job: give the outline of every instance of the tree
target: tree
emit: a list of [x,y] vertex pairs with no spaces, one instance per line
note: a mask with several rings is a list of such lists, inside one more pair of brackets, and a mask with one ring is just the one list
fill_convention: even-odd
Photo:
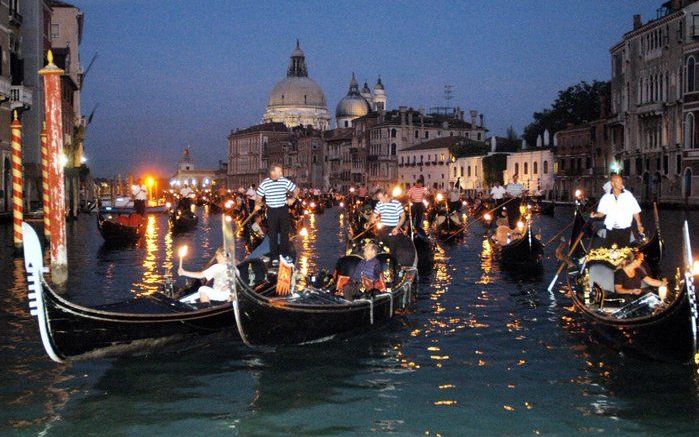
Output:
[[534,121],[525,127],[523,136],[531,146],[536,144],[537,138],[547,129],[552,134],[566,127],[568,123],[580,125],[600,118],[600,98],[604,98],[609,103],[611,88],[609,81],[594,81],[590,84],[584,80],[559,92],[557,97],[550,108],[545,109],[541,112],[533,112]]

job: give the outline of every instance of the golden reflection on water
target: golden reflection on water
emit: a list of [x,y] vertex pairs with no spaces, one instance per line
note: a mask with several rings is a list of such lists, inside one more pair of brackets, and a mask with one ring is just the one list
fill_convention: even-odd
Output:
[[493,250],[489,238],[484,238],[482,245],[482,250],[480,255],[481,263],[482,275],[477,284],[481,284],[484,285],[493,282],[493,279],[491,275],[492,271],[493,263]]
[[141,281],[137,285],[137,294],[142,295],[148,295],[157,291],[159,285],[162,281],[162,276],[158,274],[158,264],[157,255],[159,250],[158,245],[158,227],[156,217],[152,214],[147,217],[146,233],[145,231],[144,242],[146,253],[142,264],[143,270]]

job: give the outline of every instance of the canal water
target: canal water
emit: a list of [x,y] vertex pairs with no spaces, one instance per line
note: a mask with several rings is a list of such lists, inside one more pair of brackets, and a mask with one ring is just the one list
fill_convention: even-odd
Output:
[[[420,298],[409,312],[378,328],[357,337],[308,346],[256,351],[220,337],[172,354],[56,365],[43,352],[35,320],[29,316],[22,259],[12,257],[10,226],[0,224],[0,435],[290,435],[393,433],[404,435],[564,435],[582,433],[698,435],[699,431],[699,378],[694,368],[656,363],[618,354],[593,341],[570,309],[571,304],[561,293],[545,291],[556,265],[549,247],[542,276],[513,277],[499,270],[484,246],[481,226],[475,225],[463,241],[449,246],[435,246],[435,272],[420,284]],[[166,216],[149,216],[146,240],[130,250],[105,248],[92,215],[68,224],[70,275],[66,296],[80,304],[95,305],[153,291],[177,262],[177,248],[185,243],[191,248],[184,266],[194,270],[206,262],[221,243],[220,216],[202,211],[198,230],[174,238],[168,231]],[[343,247],[341,227],[345,224],[340,211],[333,209],[308,219],[309,238],[298,241],[301,271],[332,266]],[[668,250],[665,267],[672,271],[679,259],[681,212],[665,210],[660,214]],[[554,218],[538,217],[534,227],[546,240],[569,222],[572,211],[562,208]],[[689,215],[695,236],[699,235],[699,214]]]

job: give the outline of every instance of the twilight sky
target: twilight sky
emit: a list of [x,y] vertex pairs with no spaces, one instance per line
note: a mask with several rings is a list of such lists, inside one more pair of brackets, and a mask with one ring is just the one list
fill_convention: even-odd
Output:
[[219,159],[226,159],[226,138],[231,129],[246,127],[260,121],[271,87],[285,75],[289,56],[298,37],[305,52],[310,75],[324,90],[332,117],[337,103],[346,93],[352,71],[356,72],[361,85],[366,78],[372,87],[380,73],[387,92],[389,110],[402,105],[427,108],[444,104],[443,85],[454,84],[452,105],[485,113],[486,127],[501,135],[511,124],[520,134],[534,112],[549,105],[559,90],[581,80],[609,79],[609,48],[631,29],[633,13],[641,13],[644,22],[653,17],[662,0],[549,0],[389,1],[285,2],[207,0],[73,0],[86,16],[80,57],[85,66],[96,52],[100,55],[84,81],[83,112],[88,115],[96,103],[100,105],[86,136],[86,153],[94,175],[108,177],[118,173],[153,171],[165,177],[172,175],[184,145],[190,145],[197,166],[214,168]]

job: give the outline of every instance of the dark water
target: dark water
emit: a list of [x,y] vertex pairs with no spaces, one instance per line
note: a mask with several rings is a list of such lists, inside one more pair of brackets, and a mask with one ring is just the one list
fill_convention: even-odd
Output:
[[[649,362],[621,355],[591,341],[569,308],[570,304],[558,291],[550,295],[545,289],[556,267],[549,247],[543,276],[527,280],[503,274],[484,251],[481,227],[476,225],[463,242],[447,247],[435,246],[435,275],[420,287],[421,297],[410,312],[361,337],[308,346],[258,352],[221,338],[178,354],[55,365],[43,352],[35,322],[28,314],[21,259],[12,259],[10,227],[0,224],[0,435],[91,435],[358,434],[391,432],[404,435],[520,435],[588,433],[697,435],[699,431],[699,378],[693,368]],[[165,216],[150,216],[147,238],[141,246],[124,251],[104,248],[92,216],[69,224],[70,271],[69,298],[84,304],[97,304],[155,290],[165,270],[177,265],[176,249],[186,242],[191,249],[185,264],[194,270],[210,258],[220,242],[220,217],[204,214],[195,234],[170,237]],[[310,238],[300,241],[300,267],[304,271],[332,265],[342,249],[337,210],[310,219]],[[682,214],[670,211],[660,214],[670,254],[666,262],[669,268],[677,262]],[[556,218],[541,217],[536,224],[545,239],[569,222],[570,211],[558,210]],[[695,213],[690,218],[697,230],[699,216]]]

